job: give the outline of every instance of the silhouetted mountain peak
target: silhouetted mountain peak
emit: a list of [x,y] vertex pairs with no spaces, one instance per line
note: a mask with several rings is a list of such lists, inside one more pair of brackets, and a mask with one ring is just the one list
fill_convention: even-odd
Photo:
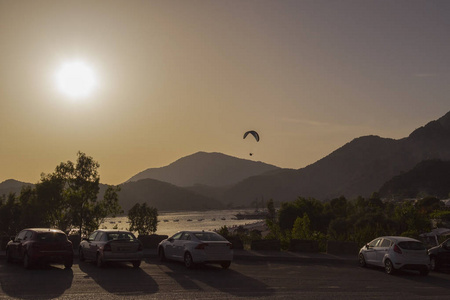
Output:
[[446,138],[450,138],[450,112],[437,120],[431,121],[424,126],[417,129],[410,134],[409,138],[413,140],[433,139]]
[[147,178],[151,178],[171,183],[180,186],[192,186],[197,184],[201,184],[211,186],[224,186],[234,184],[248,177],[279,169],[278,167],[260,162],[251,161],[230,156],[220,153],[198,152],[179,159],[165,167],[157,168],[151,168],[139,173],[128,180],[127,182],[136,181]]
[[442,117],[438,120],[441,124],[443,127],[444,128],[448,131],[450,131],[450,112],[447,113],[447,114]]
[[9,179],[0,183],[0,188],[6,189],[11,188],[11,189],[20,188],[25,185],[32,185],[31,183],[27,183],[19,181],[13,179]]

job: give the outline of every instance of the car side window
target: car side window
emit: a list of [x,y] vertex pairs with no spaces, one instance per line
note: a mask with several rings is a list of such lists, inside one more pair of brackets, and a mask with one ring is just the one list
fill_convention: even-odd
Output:
[[190,234],[186,233],[184,233],[182,237],[179,239],[184,240],[191,240],[191,238]]
[[177,240],[181,238],[179,237],[181,237],[183,233],[181,232],[179,233],[178,233],[172,236],[172,237],[173,240]]
[[95,239],[93,240],[97,241],[101,241],[103,236],[104,236],[104,233],[100,232],[95,236]]
[[27,231],[27,232],[24,239],[26,240],[30,240],[33,234],[33,232],[31,231]]
[[97,232],[95,232],[91,234],[88,239],[90,241],[94,241],[95,238],[97,234]]
[[29,237],[29,231],[26,231],[24,236],[22,240],[26,241]]
[[369,243],[369,247],[370,247],[372,248],[377,246],[381,240],[382,239],[377,239],[373,240],[373,241]]
[[27,232],[26,230],[22,231],[17,235],[17,236],[15,240],[16,242],[20,242],[20,241],[24,240],[25,236]]
[[391,241],[386,239],[383,239],[383,240],[379,246],[380,247],[384,247],[382,248],[386,247],[386,248],[391,246]]

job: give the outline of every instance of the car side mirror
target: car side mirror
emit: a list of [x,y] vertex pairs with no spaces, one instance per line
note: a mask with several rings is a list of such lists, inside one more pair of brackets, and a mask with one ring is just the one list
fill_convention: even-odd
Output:
[[14,235],[13,237],[12,235],[10,238],[11,241],[14,241],[15,239]]
[[88,238],[85,237],[81,239],[84,241],[88,241]]
[[365,245],[366,249],[369,249],[370,248],[369,244],[367,244]]
[[173,238],[169,238],[168,240],[169,242],[173,242],[175,240]]

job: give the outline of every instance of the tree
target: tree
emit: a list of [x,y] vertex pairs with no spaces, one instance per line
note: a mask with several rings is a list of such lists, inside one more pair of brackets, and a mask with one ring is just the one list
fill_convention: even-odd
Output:
[[271,221],[272,222],[274,222],[276,218],[276,211],[273,199],[271,199],[267,202],[267,206],[268,214],[267,219]]
[[46,175],[41,175],[41,182],[36,186],[38,199],[48,208],[46,212],[48,220],[57,225],[57,227],[66,232],[74,227],[78,228],[80,236],[98,228],[99,225],[104,218],[109,215],[115,215],[122,212],[118,202],[117,192],[120,191],[118,187],[109,186],[105,193],[103,200],[98,200],[99,186],[100,178],[98,174],[99,164],[91,157],[81,152],[77,152],[78,159],[75,165],[72,161],[68,161],[57,166],[54,173]]
[[217,229],[217,233],[221,235],[227,239],[231,236],[228,228],[225,224],[224,226],[222,226],[218,231]]
[[415,203],[415,207],[422,213],[425,214],[429,214],[434,211],[442,208],[445,206],[443,202],[441,202],[438,198],[429,196],[419,200]]
[[4,204],[0,206],[0,234],[8,236],[12,236],[19,232],[22,228],[21,219],[21,210],[20,203],[18,202],[14,193],[10,193],[7,197],[3,197],[2,201],[0,201]]
[[128,217],[130,221],[130,231],[137,231],[139,235],[147,235],[150,233],[155,233],[157,229],[157,222],[158,212],[156,208],[150,207],[145,203],[141,204],[137,203],[128,211]]
[[312,234],[310,226],[310,220],[307,214],[305,212],[303,216],[304,217],[297,217],[294,223],[292,231],[292,238],[296,239],[300,239],[307,240],[311,239]]
[[37,201],[41,207],[41,216],[49,226],[53,226],[67,232],[69,231],[72,224],[72,219],[70,215],[70,206],[65,196],[66,181],[64,177],[56,172],[51,174],[41,174],[41,181],[36,184],[35,188]]

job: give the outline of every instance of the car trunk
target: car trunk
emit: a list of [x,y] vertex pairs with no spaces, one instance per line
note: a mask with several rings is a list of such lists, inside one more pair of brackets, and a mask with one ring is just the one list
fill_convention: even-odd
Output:
[[111,247],[111,252],[114,253],[133,253],[139,251],[139,242],[127,240],[113,240],[115,241],[110,241],[109,243]]

